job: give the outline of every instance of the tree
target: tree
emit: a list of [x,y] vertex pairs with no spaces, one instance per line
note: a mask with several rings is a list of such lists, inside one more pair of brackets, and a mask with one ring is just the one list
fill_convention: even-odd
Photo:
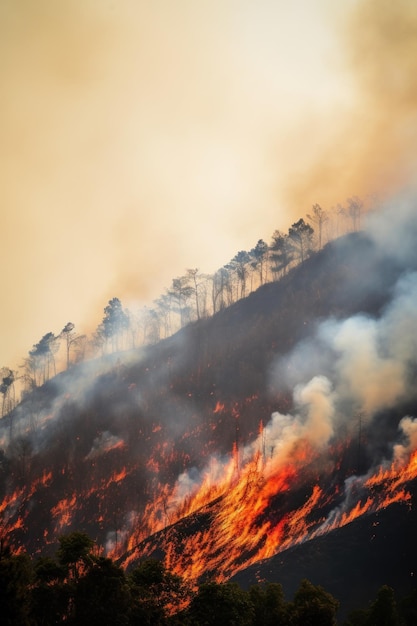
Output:
[[16,377],[15,372],[7,367],[5,367],[0,369],[0,392],[3,396],[2,405],[1,415],[2,417],[13,409],[15,405],[15,391],[14,384]]
[[188,301],[193,294],[193,287],[189,284],[190,276],[184,276],[173,279],[171,290],[168,292],[175,304],[180,318],[180,327],[182,328],[190,319],[189,312],[189,308],[187,305]]
[[59,336],[57,337],[51,332],[47,332],[41,339],[29,352],[29,357],[25,362],[25,376],[29,381],[30,387],[36,387],[46,382],[49,378],[52,370],[54,375],[56,374],[55,355],[59,346]]
[[199,274],[198,275],[199,270],[196,268],[194,269],[187,269],[187,276],[192,283],[192,288],[195,301],[195,306],[197,319],[199,320],[201,316],[200,308],[199,293],[200,283],[198,282]]
[[327,211],[323,210],[319,204],[314,204],[312,208],[312,214],[307,214],[307,219],[317,226],[318,230],[318,249],[320,250],[322,247],[322,237],[323,227],[325,223],[329,220],[329,217]]
[[259,281],[261,286],[267,279],[267,265],[266,261],[268,256],[268,252],[269,250],[268,246],[264,240],[260,239],[255,246],[249,253],[253,260],[251,264],[254,270],[258,270],[259,274]]
[[301,218],[290,227],[288,235],[291,250],[299,257],[300,262],[304,261],[310,253],[312,248],[312,240],[314,232],[313,228]]
[[75,592],[73,614],[73,622],[79,626],[90,626],[96,624],[103,626],[126,626],[130,623],[128,618],[130,603],[130,595],[124,571],[109,558],[97,557],[85,575],[79,580]]
[[165,567],[163,563],[155,559],[149,559],[144,561],[129,574],[128,579],[132,600],[132,616],[131,623],[140,625],[159,626],[165,623],[167,617],[171,612],[175,612],[183,603],[189,592],[181,577],[170,573]]
[[196,595],[191,602],[188,611],[188,615],[191,619],[191,623],[202,624],[205,626],[217,626],[220,624],[223,626],[249,626],[253,623],[254,610],[248,593],[244,591],[235,583],[220,583],[211,582],[201,584]]
[[34,578],[32,586],[31,601],[31,614],[36,624],[40,624],[45,625],[62,623],[66,618],[68,610],[69,598],[68,589],[65,583],[65,568],[57,564],[54,559],[47,557],[41,557],[35,562],[34,569]]
[[376,599],[370,607],[369,616],[366,625],[371,626],[375,625],[382,626],[397,626],[399,622],[396,604],[394,591],[391,587],[384,585],[378,590]]
[[246,294],[246,283],[248,272],[248,265],[250,261],[250,256],[248,252],[244,251],[239,251],[233,258],[230,262],[227,267],[230,271],[234,272],[240,285],[240,293],[237,294],[237,297],[243,298]]
[[26,554],[14,555],[8,547],[1,540],[0,545],[0,612],[1,622],[3,626],[29,626],[30,622],[30,587],[33,573],[30,559]]
[[356,196],[348,198],[347,203],[348,203],[347,212],[352,222],[352,229],[354,232],[357,231],[360,226],[361,215],[363,204],[361,200]]
[[288,623],[288,611],[284,596],[282,585],[277,583],[269,583],[264,587],[257,585],[252,586],[249,590],[249,596],[253,606],[254,614],[253,626],[276,626],[283,625]]
[[99,334],[103,337],[106,343],[111,339],[112,349],[113,352],[119,350],[119,340],[123,332],[127,330],[129,323],[129,317],[123,309],[120,299],[115,297],[109,301],[107,306],[104,309],[104,316],[98,330]]
[[78,345],[80,345],[85,338],[85,335],[78,335],[75,331],[75,326],[72,322],[68,322],[61,331],[60,336],[64,338],[65,342],[66,350],[66,369],[69,369],[70,363],[70,350]]
[[94,541],[86,534],[78,531],[75,531],[67,535],[63,535],[59,539],[60,546],[57,553],[59,564],[66,569],[67,575],[70,579],[78,579],[81,573],[85,571],[88,566],[92,564],[92,549],[94,545]]
[[273,235],[270,247],[271,253],[270,252],[271,270],[275,276],[281,273],[281,275],[285,275],[289,265],[293,259],[293,252],[288,235],[284,235],[278,230],[276,230]]
[[228,305],[232,303],[233,299],[232,292],[231,278],[229,270],[227,267],[223,267],[216,271],[212,278],[212,310],[214,314]]
[[325,591],[322,587],[313,585],[310,581],[304,579],[296,593],[290,610],[292,619],[291,623],[295,626],[337,626],[336,613],[340,603],[329,593]]

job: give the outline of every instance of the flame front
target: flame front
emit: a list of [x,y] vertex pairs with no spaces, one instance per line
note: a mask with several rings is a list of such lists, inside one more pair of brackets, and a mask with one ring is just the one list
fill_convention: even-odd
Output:
[[[417,451],[403,447],[391,463],[382,464],[363,475],[343,472],[341,458],[352,443],[334,440],[331,446],[316,437],[309,437],[307,425],[289,416],[279,416],[272,425],[260,426],[255,440],[240,447],[236,439],[230,456],[206,455],[207,446],[202,454],[207,459],[203,469],[192,471],[189,452],[180,454],[162,426],[154,423],[149,432],[143,435],[144,446],[153,443],[149,456],[141,462],[123,464],[128,447],[126,442],[107,433],[95,437],[92,451],[85,455],[80,467],[62,467],[59,472],[52,467],[5,496],[0,504],[3,528],[14,541],[15,550],[21,549],[30,530],[34,508],[43,508],[46,520],[42,536],[36,540],[34,552],[39,552],[59,535],[74,529],[94,527],[109,556],[120,558],[126,567],[150,555],[163,553],[167,568],[195,584],[204,575],[223,582],[240,570],[298,544],[350,523],[362,515],[380,510],[396,502],[410,504],[412,498],[407,484],[417,477]],[[228,407],[218,401],[212,413],[222,419]],[[184,467],[175,481],[170,479],[170,467]],[[200,434],[196,426],[182,441]],[[240,417],[234,405],[231,413],[234,424]],[[215,424],[211,423],[207,431],[214,432]]]

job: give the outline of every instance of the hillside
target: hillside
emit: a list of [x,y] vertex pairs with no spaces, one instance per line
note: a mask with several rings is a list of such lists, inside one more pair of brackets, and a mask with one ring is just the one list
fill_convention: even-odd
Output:
[[[109,554],[128,566],[147,555],[163,557],[170,568],[192,580],[212,577],[222,581],[273,556],[260,571],[299,579],[308,550],[339,540],[349,546],[352,522],[398,506],[397,524],[413,499],[412,486],[417,473],[414,460],[416,397],[414,381],[416,354],[413,337],[417,288],[415,251],[406,238],[400,248],[385,245],[371,233],[360,233],[332,242],[278,282],[266,284],[247,298],[145,350],[125,352],[81,364],[53,378],[31,394],[0,423],[0,493],[4,535],[12,546],[36,554],[56,551],[57,537],[74,529],[87,532]],[[275,568],[285,550],[287,569]]]
[[[292,598],[298,587],[300,580],[305,578],[327,590],[339,600],[341,607],[338,617],[343,620],[350,611],[360,608],[366,608],[383,585],[388,585],[395,589],[397,598],[404,598],[415,589],[415,582],[417,559],[417,543],[415,535],[416,519],[416,508],[401,504],[394,504],[382,511],[361,517],[353,522],[326,535],[294,547],[238,573],[233,579],[245,589],[262,581],[280,581],[283,586],[286,598]],[[415,484],[412,497],[415,498]]]

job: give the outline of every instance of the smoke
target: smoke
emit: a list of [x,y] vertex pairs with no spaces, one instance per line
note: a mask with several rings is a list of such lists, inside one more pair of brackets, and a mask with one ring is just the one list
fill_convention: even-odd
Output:
[[415,186],[409,185],[406,189],[402,190],[396,197],[381,204],[378,211],[367,216],[365,227],[369,238],[382,253],[392,259],[393,263],[404,270],[417,269],[417,252],[416,248],[417,230],[416,212],[417,208],[417,192]]
[[390,336],[390,328],[383,328],[381,322],[360,316],[356,316],[341,322],[328,322],[322,325],[319,330],[325,342],[336,355],[334,366],[335,370],[336,393],[341,401],[351,400],[358,405],[359,410],[368,415],[373,415],[379,409],[392,406],[395,402],[405,391],[405,364],[400,354],[391,354],[388,348],[388,344]]
[[135,305],[157,297],[174,276],[190,265],[213,272],[236,253],[303,215],[317,201],[327,208],[355,193],[365,197],[396,190],[415,173],[416,113],[416,10],[412,0],[391,2],[370,0],[330,9],[328,2],[246,3],[243,8],[232,1],[171,4],[72,2],[66,5],[50,1],[4,0],[1,4],[1,66],[5,113],[1,119],[4,226],[1,231],[5,290],[9,295],[8,306],[1,311],[1,325],[9,330],[3,340],[3,362],[12,365],[47,327],[60,327],[69,318],[85,331],[96,326],[99,306],[115,294]]
[[350,14],[339,16],[340,41],[344,50],[344,58],[340,65],[340,72],[347,71],[356,98],[337,120],[337,124],[330,139],[322,143],[322,152],[316,152],[303,170],[290,177],[287,192],[288,201],[297,206],[309,206],[315,200],[330,206],[342,201],[348,195],[357,194],[371,202],[375,197],[380,198],[398,193],[401,189],[415,179],[417,164],[415,154],[417,127],[417,11],[413,0],[403,0],[393,3],[388,0],[365,0],[354,4]]
[[274,458],[275,463],[283,464],[288,461],[295,444],[301,440],[308,441],[314,448],[319,449],[326,445],[333,434],[333,427],[334,407],[330,380],[323,376],[317,376],[304,385],[297,385],[294,391],[294,399],[296,407],[295,415],[283,414],[277,412],[273,413],[270,421],[255,442],[246,448],[244,457],[251,458],[255,450],[263,450],[266,458]]
[[393,459],[403,464],[408,461],[410,454],[417,449],[417,419],[406,416],[399,422],[399,427],[408,442],[404,443],[395,444],[393,448]]
[[238,473],[260,455],[263,460],[263,471],[265,476],[290,462],[296,465],[297,461],[292,455],[296,446],[301,442],[307,443],[315,452],[319,452],[327,445],[334,433],[333,425],[334,413],[333,394],[330,381],[323,376],[317,376],[306,384],[297,386],[293,393],[297,409],[293,415],[276,412],[272,414],[271,419],[256,439],[241,450],[236,452],[241,461],[228,457],[212,456],[204,469],[200,471],[193,467],[180,475],[174,487],[170,505],[173,511],[179,509],[185,500],[200,490],[211,493],[211,497],[224,493],[236,479]]
[[88,459],[94,459],[103,454],[113,449],[122,447],[126,444],[123,439],[112,434],[108,431],[104,431],[104,432],[94,439],[92,447],[90,451],[85,458]]
[[[81,362],[75,367],[53,378],[42,388],[33,390],[10,414],[0,421],[0,445],[5,451],[14,439],[23,438],[29,439],[35,454],[47,449],[55,439],[57,430],[67,427],[70,429],[74,414],[83,411],[99,391],[100,378],[108,372],[113,372],[115,364],[112,358]],[[103,432],[92,447],[90,455],[97,444],[97,454],[101,445],[105,445],[109,433]]]
[[[348,423],[360,411],[368,422],[380,411],[394,407],[400,401],[404,402],[414,396],[413,373],[417,359],[417,341],[415,331],[415,321],[417,317],[417,254],[415,245],[417,230],[415,216],[416,196],[403,194],[398,201],[387,202],[379,213],[373,214],[367,222],[366,233],[369,243],[367,256],[362,257],[363,267],[359,262],[356,267],[357,279],[351,288],[356,293],[349,293],[348,283],[340,286],[340,290],[344,290],[344,301],[348,302],[350,297],[363,302],[368,302],[367,297],[373,288],[378,296],[372,315],[367,303],[367,312],[361,312],[346,318],[331,317],[317,322],[311,335],[295,346],[289,354],[279,358],[272,368],[271,377],[271,388],[286,386],[292,389],[316,376],[326,376],[331,382],[334,392],[335,409],[340,423]],[[356,240],[346,241],[351,258],[356,259]]]

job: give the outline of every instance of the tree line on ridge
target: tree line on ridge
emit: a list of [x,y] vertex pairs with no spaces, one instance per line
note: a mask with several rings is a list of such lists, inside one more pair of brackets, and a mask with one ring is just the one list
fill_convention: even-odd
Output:
[[311,212],[291,225],[287,234],[275,229],[269,245],[261,238],[250,251],[239,251],[228,263],[211,275],[202,273],[196,268],[189,268],[184,275],[173,279],[170,287],[150,305],[136,312],[125,309],[118,297],[112,298],[104,309],[104,316],[91,337],[78,333],[73,322],[67,322],[59,333],[47,332],[29,351],[18,371],[5,367],[0,368],[1,416],[8,414],[20,400],[16,387],[17,380],[23,396],[43,384],[58,372],[86,359],[106,354],[153,344],[170,336],[189,323],[212,315],[245,297],[267,282],[279,280],[291,269],[319,250],[329,241],[343,234],[360,229],[362,215],[365,210],[363,202],[356,196],[348,199],[345,206],[338,205],[330,210],[325,210],[318,204],[313,205]]

